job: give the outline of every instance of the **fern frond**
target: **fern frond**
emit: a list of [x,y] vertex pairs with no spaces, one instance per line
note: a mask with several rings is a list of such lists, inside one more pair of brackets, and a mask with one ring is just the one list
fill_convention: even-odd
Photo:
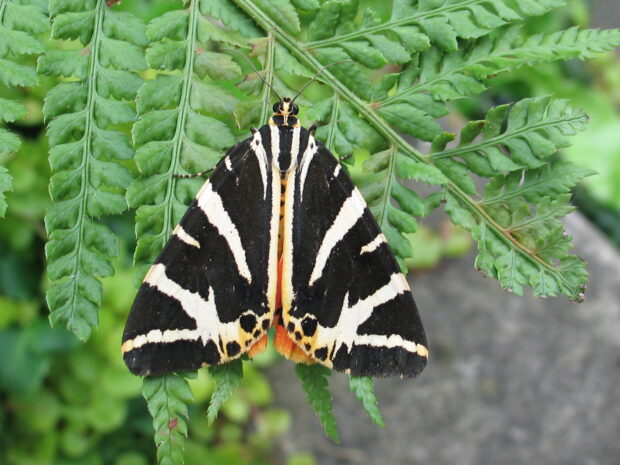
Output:
[[620,30],[597,30],[593,29],[579,30],[574,28],[549,34],[541,34],[523,39],[519,25],[501,29],[489,36],[466,45],[461,50],[447,53],[435,48],[429,49],[420,54],[417,62],[412,62],[401,76],[396,92],[376,103],[383,107],[399,103],[405,103],[419,94],[430,94],[435,100],[446,101],[479,94],[488,88],[484,79],[497,74],[513,70],[523,66],[530,66],[546,62],[576,58],[584,59],[592,57],[601,52],[611,50],[620,43]]
[[536,296],[561,295],[580,297],[587,278],[585,264],[575,256],[569,253],[573,247],[568,236],[564,235],[562,223],[558,220],[574,209],[568,205],[571,189],[582,179],[595,173],[566,162],[554,162],[537,169],[523,172],[519,171],[494,178],[488,183],[479,206],[486,215],[495,218],[501,228],[515,241],[527,249],[538,261],[536,270],[527,270],[528,265],[500,246],[493,236],[483,230],[484,225],[480,224],[471,229],[479,243],[480,252],[476,262],[481,269],[491,276],[499,278],[503,287],[522,295],[522,285],[532,285]]
[[381,413],[379,409],[377,400],[374,394],[373,380],[369,377],[349,377],[349,387],[356,397],[362,404],[367,414],[373,423],[381,427],[385,426]]
[[234,391],[241,383],[243,375],[243,366],[241,360],[236,360],[225,364],[212,367],[209,370],[214,382],[214,389],[207,411],[207,415],[208,423],[211,424],[215,421],[223,404],[230,398]]
[[[7,205],[5,198],[5,193],[11,191],[13,187],[12,182],[12,178],[6,168],[0,165],[0,217],[4,216],[6,211]],[[0,138],[2,137],[2,133],[0,131]]]
[[381,149],[385,144],[380,135],[348,105],[336,96],[334,96],[317,103],[309,110],[307,115],[309,119],[319,122],[326,122],[317,128],[317,137],[325,143],[326,147],[339,156],[347,156],[352,154],[358,146],[372,152]]
[[130,172],[119,162],[132,158],[133,151],[124,135],[107,127],[132,122],[135,118],[134,111],[122,100],[134,97],[140,79],[133,73],[146,67],[140,47],[147,43],[139,21],[129,15],[108,9],[104,0],[93,3],[52,2],[51,10],[55,15],[51,35],[57,39],[80,39],[84,47],[80,50],[65,50],[63,54],[49,53],[39,59],[39,72],[46,74],[72,76],[78,80],[60,84],[49,92],[44,105],[44,117],[49,120],[48,129],[52,175],[49,188],[53,203],[44,220],[50,239],[46,246],[49,279],[53,282],[47,293],[51,324],[65,326],[83,341],[89,337],[98,320],[97,314],[102,290],[98,277],[110,276],[114,271],[110,259],[117,255],[117,239],[110,229],[96,221],[99,216],[118,214],[128,208],[123,194],[131,180]]
[[421,197],[410,187],[405,184],[406,180],[414,179],[430,184],[441,185],[449,182],[448,178],[438,169],[432,165],[416,162],[398,151],[394,146],[385,151],[374,154],[364,165],[365,171],[376,174],[373,178],[361,184],[360,188],[371,210],[394,252],[399,260],[402,269],[406,270],[404,259],[411,257],[413,252],[411,244],[404,234],[416,232],[418,225],[415,217],[425,217],[437,205],[433,202],[429,203],[435,196],[425,199]]
[[157,449],[157,456],[159,465],[183,465],[184,440],[187,436],[188,431],[187,427],[188,409],[187,405],[193,401],[193,395],[186,379],[196,377],[189,374],[170,374],[156,377],[145,377],[143,385],[143,395],[146,400],[149,411],[153,419],[154,439]]
[[[199,7],[199,2],[193,0],[187,9],[169,12],[151,22],[147,28],[147,34],[153,41],[146,54],[150,68],[182,73],[160,75],[154,80],[146,81],[138,92],[137,103],[139,118],[133,129],[133,138],[137,148],[135,159],[142,176],[131,184],[127,192],[127,200],[130,206],[136,208],[136,233],[138,241],[134,256],[135,263],[141,265],[141,271],[156,258],[166,242],[172,229],[180,219],[200,185],[200,179],[175,179],[174,175],[204,171],[214,166],[222,156],[222,151],[232,146],[236,140],[227,125],[212,116],[231,115],[237,101],[231,94],[204,81],[207,75],[214,79],[236,79],[241,75],[239,66],[227,55],[208,51],[208,41],[212,35],[212,27]],[[234,43],[237,38],[223,29],[218,34],[219,39]]]
[[[491,109],[483,121],[473,121],[467,124],[461,132],[459,146],[446,150],[447,143],[455,137],[450,134],[444,134],[435,140],[429,157],[440,169],[448,159],[452,163],[457,159],[462,159],[470,171],[480,176],[487,177],[524,168],[537,168],[543,165],[549,156],[570,145],[568,138],[584,130],[588,119],[584,112],[570,108],[567,100],[554,100],[549,97],[523,99],[513,106],[504,105]],[[469,193],[473,193],[468,186],[473,186],[472,182],[453,178],[454,182],[461,183],[461,187]],[[483,137],[478,141],[478,135]]]
[[302,383],[302,387],[306,395],[308,402],[317,415],[326,435],[336,442],[340,442],[340,439],[332,407],[330,390],[328,388],[329,383],[328,377],[332,372],[327,368],[317,364],[307,365],[298,363],[295,367],[295,373]]
[[477,267],[488,275],[499,280],[503,288],[522,295],[524,286],[531,285],[535,296],[547,296],[564,295],[575,300],[582,299],[587,276],[584,262],[570,252],[573,247],[569,238],[563,231],[563,224],[558,220],[574,209],[568,205],[571,190],[579,180],[594,173],[565,162],[554,162],[533,170],[519,170],[504,176],[496,176],[487,185],[482,199],[475,203],[475,214],[471,213],[461,200],[452,195],[448,195],[446,209],[453,221],[471,232],[478,245]]
[[563,0],[524,1],[508,0],[433,0],[414,2],[407,0],[395,0],[393,4],[391,19],[382,22],[379,15],[370,9],[365,10],[360,24],[355,21],[357,14],[357,2],[335,2],[331,5],[320,10],[309,28],[308,46],[313,49],[338,46],[348,51],[353,59],[357,59],[364,48],[370,46],[383,57],[384,62],[404,63],[410,60],[409,53],[426,49],[432,43],[448,51],[454,51],[458,49],[457,39],[466,39],[479,38],[508,23],[520,20],[530,16],[540,15],[553,8],[563,5]]
[[[23,5],[13,1],[5,0],[0,3],[0,82],[6,86],[34,86],[39,82],[34,67],[18,63],[21,56],[39,54],[44,51],[44,45],[33,35],[46,31],[49,26],[45,12],[37,5]],[[27,111],[25,106],[17,101],[0,98],[0,123],[15,121],[25,116]],[[0,127],[0,161],[4,161],[5,155],[17,151],[21,145],[17,136]],[[4,217],[7,207],[5,193],[12,190],[12,178],[6,168],[0,165],[0,218]]]

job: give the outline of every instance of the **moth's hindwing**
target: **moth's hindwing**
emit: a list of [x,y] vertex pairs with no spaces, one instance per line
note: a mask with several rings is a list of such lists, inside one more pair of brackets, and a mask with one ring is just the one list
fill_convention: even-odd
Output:
[[381,231],[359,192],[333,155],[312,137],[295,170],[289,172],[286,183],[282,267],[282,304],[283,323],[290,337],[312,358],[323,365],[358,376],[415,376],[424,369],[428,355],[424,331],[410,289]]
[[148,375],[195,369],[204,365],[216,365],[239,357],[264,337],[274,317],[277,279],[277,248],[280,201],[280,182],[260,140],[260,134],[236,145],[218,165],[211,177],[203,186],[170,238],[162,253],[147,274],[132,307],[123,336],[123,350],[125,362],[134,374]]

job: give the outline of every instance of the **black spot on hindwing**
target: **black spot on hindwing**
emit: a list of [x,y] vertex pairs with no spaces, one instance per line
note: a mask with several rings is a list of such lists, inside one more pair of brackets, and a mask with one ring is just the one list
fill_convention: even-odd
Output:
[[253,331],[257,324],[257,320],[255,316],[252,314],[246,314],[240,317],[240,325],[245,332],[250,333]]

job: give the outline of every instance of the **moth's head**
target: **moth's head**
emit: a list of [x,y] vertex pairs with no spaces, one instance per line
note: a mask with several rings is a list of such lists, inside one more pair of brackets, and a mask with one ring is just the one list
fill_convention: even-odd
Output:
[[293,103],[291,99],[286,97],[277,102],[274,104],[273,109],[274,114],[285,115],[297,115],[299,110],[297,106]]
[[296,116],[298,114],[299,108],[293,102],[290,98],[286,97],[279,101],[274,104],[273,109],[273,115],[271,121],[275,124],[279,126],[296,126],[298,123]]

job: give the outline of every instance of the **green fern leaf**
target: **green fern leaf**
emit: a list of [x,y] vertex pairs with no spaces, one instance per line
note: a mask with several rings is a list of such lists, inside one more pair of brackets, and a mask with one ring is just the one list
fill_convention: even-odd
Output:
[[11,100],[0,98],[0,120],[3,121],[12,122],[23,117],[26,113],[26,109],[21,103]]
[[4,129],[0,128],[0,154],[8,153],[10,152],[14,152],[18,150],[20,146],[20,141],[18,137],[14,134]]
[[201,0],[200,9],[204,14],[210,15],[218,19],[229,28],[233,30],[238,31],[245,36],[250,38],[260,36],[261,32],[252,19],[242,11],[235,7],[233,3],[228,0]]
[[307,397],[308,402],[317,415],[326,435],[336,442],[340,442],[340,440],[335,418],[333,415],[331,400],[331,394],[328,388],[329,383],[327,377],[331,374],[330,370],[320,365],[315,364],[309,365],[301,364],[297,364],[295,368],[296,375],[300,380]]
[[344,2],[326,2],[317,13],[313,21],[310,25],[308,31],[308,40],[314,42],[320,41],[334,36],[340,19],[340,12]]
[[309,46],[314,49],[337,46],[347,42],[369,41],[378,48],[388,61],[395,63],[403,63],[409,61],[408,51],[420,51],[429,47],[432,41],[446,51],[456,51],[458,47],[457,39],[472,39],[481,37],[508,23],[531,16],[540,15],[551,9],[563,5],[563,0],[526,1],[517,3],[512,0],[451,0],[439,1],[429,0],[413,5],[408,2],[393,1],[392,15],[388,21],[368,21],[369,16],[379,17],[375,14],[366,12],[361,25],[355,22],[356,15],[342,14],[346,2],[333,2],[319,10],[309,28]]
[[77,12],[87,10],[93,10],[97,4],[97,0],[49,0],[49,6],[48,6],[50,14],[53,18],[59,14],[69,12]]
[[39,58],[38,63],[38,70],[41,74],[68,77],[75,77],[81,80],[87,79],[88,71],[88,67],[90,58],[90,52],[83,53],[79,50],[51,50]]
[[520,27],[502,28],[488,37],[474,42],[455,52],[445,53],[433,47],[421,54],[418,63],[412,63],[395,93],[385,98],[380,103],[382,107],[405,101],[413,96],[423,93],[428,93],[438,100],[445,101],[479,94],[487,88],[485,79],[496,74],[516,69],[522,66],[574,58],[590,58],[598,53],[612,49],[620,44],[620,30],[581,30],[574,28],[549,34],[542,34],[523,39]]
[[280,26],[292,33],[296,33],[300,32],[300,23],[299,18],[295,9],[289,0],[256,0],[256,4],[268,15],[276,20]]
[[[48,54],[38,62],[41,71],[50,74],[72,75],[84,80],[68,83],[62,83],[50,91],[45,101],[44,114],[49,121],[50,162],[53,172],[50,182],[50,192],[53,203],[45,218],[49,241],[46,246],[49,279],[53,282],[47,293],[51,324],[66,326],[84,341],[98,321],[97,312],[101,296],[101,285],[97,278],[112,275],[113,269],[110,260],[117,255],[117,239],[109,229],[95,221],[98,216],[122,213],[127,207],[123,195],[132,178],[129,173],[119,162],[132,157],[132,151],[122,134],[104,128],[108,126],[131,122],[135,119],[134,111],[122,100],[133,97],[128,89],[135,89],[135,76],[124,71],[112,70],[117,81],[113,86],[106,85],[103,93],[99,88],[100,71],[110,66],[138,69],[143,58],[135,46],[123,41],[125,34],[121,25],[125,21],[125,28],[135,28],[129,35],[135,39],[140,29],[136,30],[137,20],[111,12],[101,0],[90,10],[82,10],[74,4],[55,3],[54,8],[56,15],[52,29],[54,37],[61,39],[79,38],[90,41],[83,45],[93,53],[83,54],[78,53]],[[127,47],[131,47],[135,62],[129,67],[123,65],[125,59],[117,56],[127,52]],[[109,41],[124,45],[114,48],[104,46]],[[114,27],[106,27],[109,21],[113,21]]]
[[47,15],[37,4],[22,4],[11,1],[5,2],[5,9],[2,22],[4,26],[10,29],[26,32],[33,35],[42,33],[48,30],[49,26],[49,20]]
[[312,11],[317,10],[320,6],[319,0],[292,0],[293,5],[298,9],[308,11]]
[[207,418],[210,425],[215,421],[222,406],[231,396],[236,388],[241,384],[243,373],[242,360],[236,360],[225,364],[208,368],[213,379],[215,387],[207,410]]
[[[48,22],[42,9],[35,5],[21,5],[16,2],[6,0],[0,6],[0,82],[7,86],[35,86],[38,82],[38,78],[32,66],[17,63],[23,55],[41,54],[44,50],[43,44],[33,35],[46,31],[48,27]],[[0,123],[15,121],[26,116],[27,110],[22,103],[0,97]],[[21,145],[18,137],[7,130],[0,128],[0,155],[3,160],[6,154],[17,151]],[[12,190],[12,179],[6,167],[0,166],[0,218],[4,217],[7,207],[5,193]]]
[[371,377],[349,377],[349,387],[356,397],[362,404],[371,421],[379,426],[384,427],[385,425],[379,409],[377,400],[374,394],[373,381]]
[[17,55],[23,55],[38,54],[43,52],[44,48],[41,42],[27,33],[22,31],[10,29],[0,25],[0,56],[4,56],[8,54]]
[[[563,232],[563,227],[559,219],[574,209],[568,205],[570,190],[580,179],[594,173],[565,162],[555,162],[534,170],[514,172],[504,176],[495,177],[487,184],[483,198],[478,204],[479,215],[471,215],[456,198],[449,197],[446,209],[454,222],[471,231],[479,246],[479,252],[475,264],[487,274],[498,279],[504,288],[521,295],[525,285],[533,286],[535,295],[563,295],[580,300],[587,276],[583,262],[570,253],[572,246],[569,238]],[[524,258],[523,250],[532,260]]]
[[6,86],[12,87],[17,86],[34,86],[39,82],[35,71],[29,66],[17,64],[4,58],[0,58],[0,82]]
[[516,198],[522,198],[531,204],[537,204],[546,196],[556,197],[560,195],[569,193],[573,186],[587,176],[595,175],[593,171],[585,169],[571,163],[562,161],[556,161],[551,164],[545,164],[541,168],[529,171],[527,179],[522,179],[522,173],[518,172],[493,178],[485,187],[483,203],[486,206],[497,204],[509,204]]
[[424,217],[430,212],[429,204],[412,189],[404,184],[404,180],[413,179],[430,184],[441,185],[450,182],[444,173],[434,166],[417,162],[392,149],[374,154],[364,165],[364,171],[374,173],[373,177],[361,183],[360,188],[371,210],[404,270],[404,259],[411,257],[413,252],[410,243],[403,234],[416,232],[417,228],[417,223],[414,217]]
[[[0,166],[0,217],[4,217],[7,208],[7,204],[5,198],[5,193],[12,190],[12,179],[5,167]],[[1,131],[0,133],[0,139],[1,137]]]
[[187,432],[188,404],[193,401],[193,395],[185,377],[193,378],[196,374],[170,374],[156,377],[145,377],[143,381],[143,395],[146,400],[149,411],[153,419],[153,426],[155,433],[154,439],[157,447],[157,457],[159,465],[180,465],[184,464],[183,455],[183,447]]
[[[437,162],[457,158],[462,159],[470,170],[480,176],[489,177],[504,172],[527,168],[537,168],[543,165],[548,157],[569,144],[568,137],[584,130],[588,118],[582,111],[572,109],[566,100],[554,100],[549,97],[524,99],[512,106],[504,105],[490,110],[485,121],[474,121],[465,126],[462,132],[459,145],[451,150],[444,147],[450,138],[437,139],[429,158]],[[476,139],[482,134],[482,140]]]
[[86,44],[90,43],[95,25],[95,17],[96,11],[93,9],[91,10],[76,12],[67,12],[57,16],[54,20],[52,27],[52,37],[63,39],[78,39],[82,44]]
[[[425,110],[412,105],[401,103],[391,105],[379,108],[379,113],[385,120],[393,125],[402,132],[425,141],[430,141],[441,132],[441,127],[432,116]],[[442,112],[439,116],[445,116],[445,112]]]

